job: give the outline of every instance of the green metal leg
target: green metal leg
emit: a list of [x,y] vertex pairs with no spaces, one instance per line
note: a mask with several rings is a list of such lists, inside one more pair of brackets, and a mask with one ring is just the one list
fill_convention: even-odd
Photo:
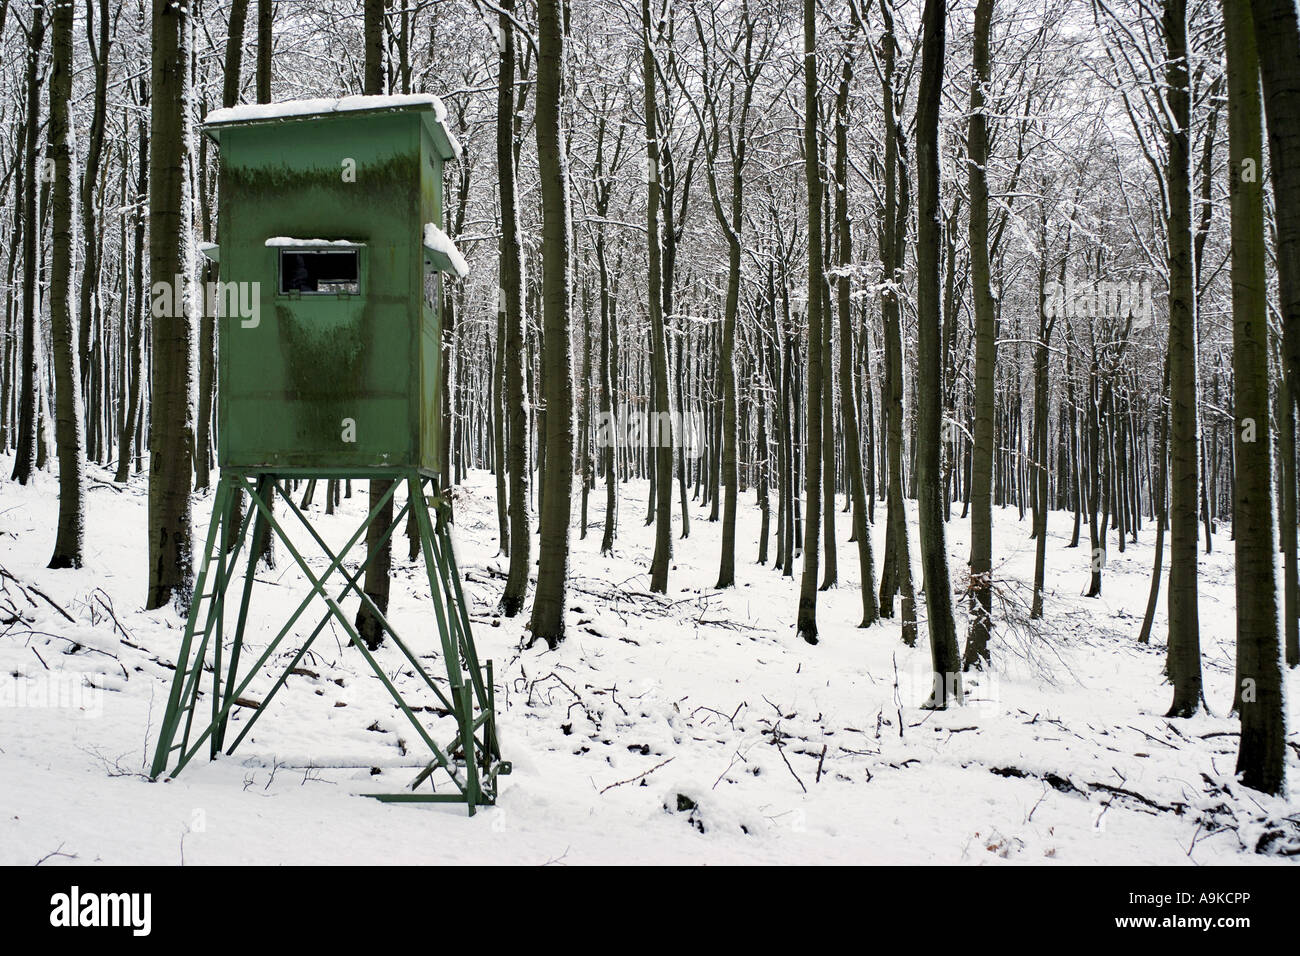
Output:
[[[301,570],[312,586],[314,594],[319,595],[384,686],[407,717],[416,731],[435,755],[441,756],[441,751],[392,683],[358,634],[352,622],[333,598],[325,591],[322,578],[318,578],[290,540],[279,523],[264,502],[259,498],[254,502],[265,516],[275,533],[283,541]],[[341,556],[331,566],[325,577],[341,563]]]
[[[252,536],[241,598],[232,645],[223,709],[228,713],[233,691],[242,649],[252,589],[254,584],[256,568],[261,556],[259,545],[266,531],[264,520],[258,510],[250,507],[238,539],[235,543],[231,559],[233,564],[244,541],[244,532],[250,520],[252,524]],[[213,755],[223,747],[227,723],[227,719],[223,716],[217,724],[213,737]],[[263,493],[269,479],[261,475],[257,480],[258,493]],[[237,479],[239,486],[237,494],[245,490],[242,479]]]
[[[292,672],[298,665],[333,615],[327,611],[270,690],[264,697],[260,706],[247,721],[239,735],[226,751],[228,755],[233,753],[240,743],[245,738]],[[335,601],[340,602],[346,599],[351,591],[356,591],[364,596],[359,584],[366,570],[378,555],[377,550],[354,572],[347,577],[344,589]],[[387,541],[403,519],[406,509],[404,508],[395,519],[381,543]],[[426,675],[424,675],[432,689],[441,697],[441,692]],[[326,549],[329,557],[334,558],[334,554]],[[445,702],[445,706],[450,707],[450,702]],[[417,667],[423,675],[423,669]],[[285,497],[286,502],[291,500]]]
[[[156,778],[164,769],[172,749],[181,714],[181,703],[190,669],[190,651],[204,597],[203,590],[206,584],[214,546],[219,548],[224,506],[231,490],[227,481],[224,477],[218,485],[205,543],[203,563],[196,584],[195,594],[192,598],[185,630],[177,657],[176,668],[164,715],[150,776]],[[201,648],[192,666],[195,682],[202,673],[203,653]]]
[[460,725],[460,741],[465,757],[469,811],[472,816],[480,796],[479,790],[477,750],[472,727],[472,702],[464,684],[460,669],[460,644],[443,606],[442,571],[440,556],[434,546],[434,530],[423,490],[423,481],[416,475],[408,480],[408,494],[416,511],[419,533],[439,629],[445,653],[445,664],[452,683],[452,698],[456,705],[455,712]]
[[[417,673],[434,693],[446,709],[453,710],[453,704],[428,675],[418,658],[396,632],[386,616],[363,589],[354,586],[348,590],[355,590],[362,602],[366,604],[384,631],[402,652]],[[286,499],[297,517],[312,536],[320,549],[332,560],[336,558],[334,553],[307,519],[291,500]],[[388,542],[406,517],[410,504],[409,500],[398,513],[380,541],[381,545]],[[377,551],[367,557],[363,570],[379,555]],[[347,596],[347,590],[336,599],[342,602]],[[331,615],[327,612],[322,628]],[[337,556],[340,563],[343,556]]]
[[[366,794],[390,802],[465,802],[471,816],[479,805],[495,802],[498,775],[510,770],[501,759],[496,735],[491,661],[488,665],[486,685],[473,642],[468,613],[440,496],[434,499],[438,520],[431,514],[425,478],[415,471],[395,472],[393,486],[336,555],[274,475],[223,474],[216,490],[197,587],[189,612],[151,770],[153,778],[164,773],[171,754],[180,751],[173,777],[208,743],[212,757],[224,746],[229,713],[316,597],[326,604],[325,614],[293,656],[226,752],[234,752],[330,620],[337,621],[434,756],[410,787],[413,791],[437,769],[445,770],[456,790],[443,793]],[[450,692],[445,694],[360,585],[365,572],[379,552],[369,555],[355,572],[342,571],[347,554],[361,539],[400,483],[406,485],[408,501],[382,540],[386,545],[410,508],[414,508],[428,584]],[[310,591],[241,680],[239,670],[262,534],[278,537],[310,585]],[[366,646],[340,603],[355,594],[372,609],[384,630],[456,722],[456,737],[445,749],[439,746]],[[318,577],[271,510],[266,498],[279,487],[284,502],[331,563]],[[229,648],[225,644],[225,601],[245,541],[249,543],[239,607]],[[213,645],[210,709],[195,722],[209,642]],[[237,524],[235,518],[241,490],[247,490],[252,504]],[[342,591],[333,597],[326,587],[336,570],[344,577]],[[464,774],[460,773],[456,751],[464,757]]]

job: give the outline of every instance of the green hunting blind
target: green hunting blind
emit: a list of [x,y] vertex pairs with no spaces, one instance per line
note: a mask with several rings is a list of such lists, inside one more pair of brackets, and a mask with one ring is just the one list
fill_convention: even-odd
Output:
[[[467,264],[441,228],[443,164],[460,156],[437,97],[417,95],[306,100],[219,110],[208,115],[204,131],[220,146],[218,244],[203,251],[219,264],[219,281],[207,297],[219,327],[217,451],[221,472],[204,554],[151,774],[176,773],[206,744],[212,754],[233,752],[330,621],[344,628],[432,754],[405,793],[372,795],[389,801],[466,801],[470,809],[495,801],[497,774],[510,772],[496,741],[491,665],[479,666],[447,525],[449,515],[437,473],[441,415],[441,306],[443,277],[467,275]],[[429,627],[437,632],[447,677],[436,681],[362,588],[365,569],[409,514],[413,510],[433,599]],[[260,543],[268,533],[280,539],[310,583],[311,592],[250,669],[243,645]],[[290,479],[352,479],[391,481],[391,486],[341,550],[334,552],[286,490]],[[436,701],[413,709],[386,676],[341,605],[352,596],[365,602]],[[263,687],[277,650],[298,635],[295,626],[318,597],[325,613],[272,685]],[[390,526],[356,568],[344,560],[401,488],[406,500]],[[291,520],[329,560],[318,576],[285,532]],[[438,714],[457,731],[449,743],[439,744],[417,712]],[[253,709],[233,743],[225,747],[227,724],[234,706]],[[227,599],[241,551],[245,567],[238,603]],[[339,593],[328,593],[325,580],[337,572],[344,579]],[[278,516],[269,503],[276,492],[285,506]],[[237,608],[230,636],[224,626],[230,609]],[[240,492],[247,492],[253,507],[241,509]]]
[[443,124],[442,106],[429,96],[305,101],[219,111],[210,115],[205,130],[220,146],[219,266],[223,292],[234,283],[251,283],[260,292],[256,316],[222,308],[218,411],[218,458],[221,466],[281,470],[405,466],[436,473],[440,418],[440,284],[442,272],[465,269],[450,241],[424,245],[426,231],[441,238],[443,163],[456,157],[460,148]]

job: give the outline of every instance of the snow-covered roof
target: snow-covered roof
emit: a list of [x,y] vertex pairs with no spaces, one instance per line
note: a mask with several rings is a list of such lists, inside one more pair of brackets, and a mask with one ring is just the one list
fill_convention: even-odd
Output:
[[465,278],[469,272],[468,264],[449,236],[434,223],[428,223],[424,225],[423,240],[424,247],[446,262],[437,262],[440,267],[449,266],[456,274],[458,278]]
[[405,94],[401,95],[375,96],[356,95],[339,98],[310,98],[263,104],[247,104],[214,110],[207,114],[205,124],[211,125],[308,116],[336,112],[363,111],[417,107],[431,107],[439,123],[446,119],[446,110],[439,97],[431,94]]
[[264,104],[247,104],[213,110],[206,115],[203,125],[207,128],[260,122],[285,121],[346,112],[370,112],[411,109],[427,109],[433,111],[435,123],[445,135],[453,157],[460,160],[462,152],[459,142],[446,125],[446,110],[440,98],[432,94],[397,94],[377,96],[357,95],[334,98],[327,97],[309,98]]

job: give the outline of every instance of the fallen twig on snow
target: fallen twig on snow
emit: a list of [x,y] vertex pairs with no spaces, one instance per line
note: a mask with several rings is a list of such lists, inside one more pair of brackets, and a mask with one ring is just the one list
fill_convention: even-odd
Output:
[[657,765],[642,773],[630,778],[613,783],[603,788],[598,792],[602,794],[609,790],[622,785],[643,779],[668,763],[675,759],[675,757],[668,757]]

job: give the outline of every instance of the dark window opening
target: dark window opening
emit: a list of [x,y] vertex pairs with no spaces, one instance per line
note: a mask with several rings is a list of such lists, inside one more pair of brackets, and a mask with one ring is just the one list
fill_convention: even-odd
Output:
[[434,309],[438,307],[440,288],[440,273],[433,268],[432,264],[426,261],[424,276],[424,303],[429,308]]
[[306,250],[285,250],[280,253],[279,293],[284,294],[289,293],[312,294],[359,294],[359,251],[355,249],[322,251]]

